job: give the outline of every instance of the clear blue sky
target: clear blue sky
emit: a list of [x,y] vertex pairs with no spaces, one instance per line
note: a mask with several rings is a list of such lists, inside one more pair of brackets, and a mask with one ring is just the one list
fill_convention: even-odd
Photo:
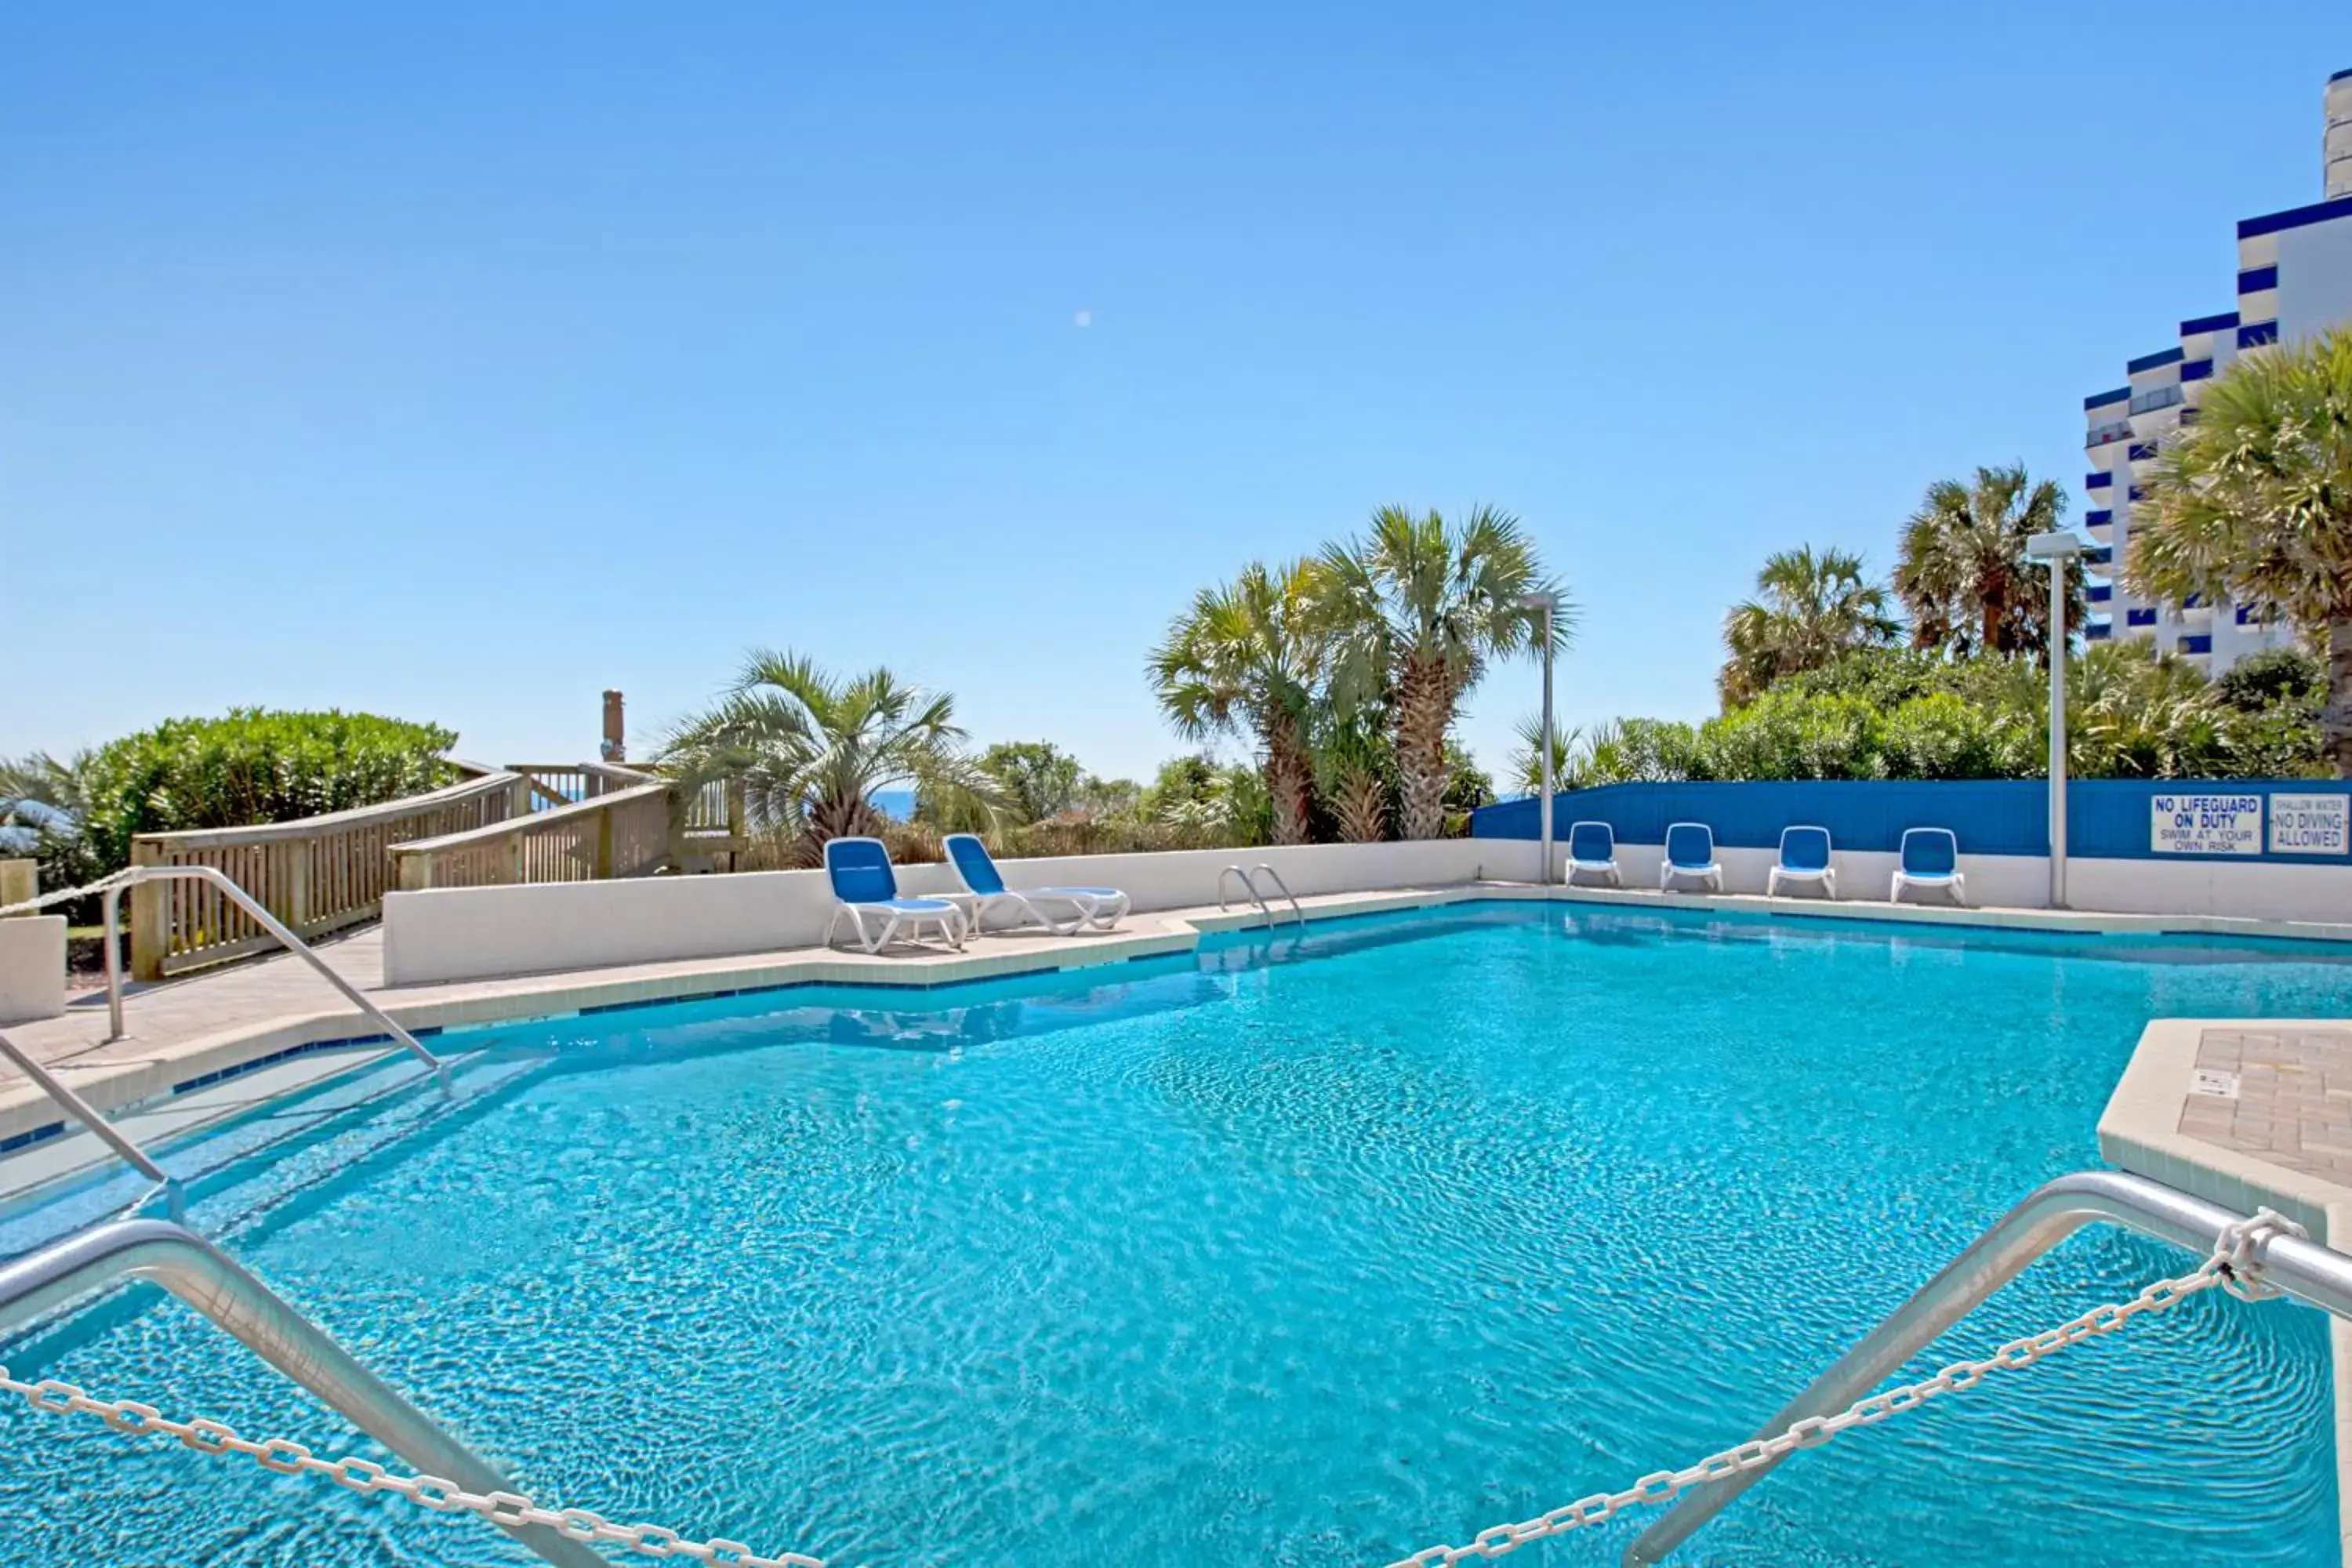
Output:
[[[360,707],[446,722],[486,761],[587,755],[604,686],[625,689],[638,742],[727,681],[748,644],[788,645],[950,689],[975,739],[1050,738],[1104,773],[1139,773],[1173,752],[1140,671],[1146,648],[1197,584],[1346,532],[1380,502],[1516,509],[1586,609],[1560,687],[1565,718],[1710,713],[1721,616],[1769,550],[1802,542],[1862,548],[1883,569],[1899,522],[1932,478],[2009,458],[2079,485],[2082,400],[2190,317],[2231,308],[2234,219],[2318,199],[2321,86],[2352,59],[2352,14],[2340,0],[2204,14],[2065,6],[1066,5],[15,6],[0,16],[0,597],[12,673],[0,689],[0,752],[72,749],[163,717],[246,703]],[[1466,736],[1494,767],[1537,695],[1532,668],[1505,667],[1475,697]]]

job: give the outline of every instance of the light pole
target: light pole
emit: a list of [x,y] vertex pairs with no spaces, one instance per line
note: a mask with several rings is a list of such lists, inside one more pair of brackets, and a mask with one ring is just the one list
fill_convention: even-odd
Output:
[[2067,571],[2071,563],[2084,552],[2080,539],[2070,531],[2060,531],[2035,535],[2026,542],[2027,557],[2050,563],[2050,664],[2051,686],[2049,728],[2049,905],[2054,909],[2066,908],[2067,787],[2065,691],[2065,667],[2068,649],[2068,629],[2065,619]]
[[1520,601],[1523,606],[1538,610],[1541,615],[1541,641],[1542,692],[1539,744],[1540,755],[1540,791],[1539,821],[1540,858],[1538,885],[1549,886],[1553,858],[1554,823],[1554,737],[1553,696],[1554,621],[1559,596],[1551,591],[1529,595]]

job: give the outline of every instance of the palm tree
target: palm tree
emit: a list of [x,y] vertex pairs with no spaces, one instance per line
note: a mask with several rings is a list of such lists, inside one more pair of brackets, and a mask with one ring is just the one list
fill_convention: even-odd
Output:
[[1341,840],[1351,843],[1379,842],[1387,839],[1393,771],[1388,719],[1378,703],[1360,704],[1344,710],[1327,701],[1319,705],[1314,732],[1314,753],[1319,789]]
[[883,667],[852,677],[836,677],[793,651],[753,650],[735,685],[710,709],[676,728],[661,754],[664,767],[689,784],[727,778],[743,783],[751,827],[790,839],[794,858],[813,864],[828,838],[876,832],[884,818],[872,799],[879,789],[911,785],[920,793],[942,826],[993,827],[1000,787],[962,752],[966,733],[953,724],[953,697],[907,685]]
[[[1375,513],[1364,538],[1325,550],[1335,699],[1344,702],[1367,692],[1383,695],[1391,711],[1402,795],[1402,837],[1421,840],[1443,836],[1450,771],[1445,744],[1462,697],[1478,683],[1489,661],[1532,651],[1540,635],[1541,615],[1525,602],[1534,594],[1558,591],[1515,517],[1496,508],[1478,506],[1460,524],[1450,524],[1434,510],[1420,516],[1391,505]],[[1563,602],[1553,621],[1555,647],[1565,647],[1572,638],[1574,611]]]
[[[1970,483],[1949,479],[1935,482],[1906,528],[1893,580],[1895,590],[1909,610],[1915,645],[1958,653],[2047,654],[2050,612],[2047,572],[2025,560],[2025,542],[2035,534],[2054,531],[2063,523],[2067,499],[2053,480],[2032,481],[2021,464],[2001,468],[1979,467]],[[2082,568],[2069,567],[2067,625],[2081,625]]]
[[1866,581],[1861,556],[1832,548],[1817,554],[1809,545],[1771,554],[1756,578],[1759,597],[1735,605],[1726,617],[1725,640],[1729,656],[1717,679],[1726,709],[1751,700],[1780,677],[1820,668],[1855,649],[1893,642],[1901,629],[1890,615],[1890,596],[1885,586]]
[[2134,533],[2126,579],[2149,597],[2175,598],[2199,593],[2268,606],[2314,633],[2325,632],[2328,697],[2321,714],[2322,745],[2338,777],[2352,778],[2352,329],[2338,328],[2312,341],[2245,355],[2205,388],[2197,423],[2182,426],[2165,444],[2153,483],[2158,516]]
[[1222,731],[1247,735],[1262,748],[1265,782],[1273,807],[1273,842],[1286,846],[1308,841],[1314,787],[1308,727],[1321,666],[1319,572],[1313,563],[1296,560],[1273,568],[1253,562],[1231,584],[1201,590],[1189,610],[1175,618],[1148,662],[1160,705],[1182,737],[1196,741]]

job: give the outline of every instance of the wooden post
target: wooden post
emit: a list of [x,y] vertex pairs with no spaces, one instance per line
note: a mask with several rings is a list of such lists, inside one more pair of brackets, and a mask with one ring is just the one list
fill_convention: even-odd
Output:
[[310,895],[310,872],[313,838],[289,840],[280,847],[280,851],[288,857],[284,898],[287,910],[279,917],[299,935],[308,935],[312,916]]
[[37,860],[26,858],[0,859],[0,905],[31,901],[37,894]]
[[614,809],[604,808],[596,813],[593,878],[600,880],[612,879],[614,875]]
[[[131,973],[136,981],[162,981],[169,941],[169,885],[161,879],[136,883],[130,890]],[[131,863],[135,866],[152,866],[163,863],[159,847],[134,837],[131,847]]]

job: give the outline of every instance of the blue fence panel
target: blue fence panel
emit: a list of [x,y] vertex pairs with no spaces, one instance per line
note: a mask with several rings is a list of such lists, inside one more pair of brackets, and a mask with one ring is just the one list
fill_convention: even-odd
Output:
[[[1906,827],[1948,826],[1967,855],[2044,856],[2048,849],[2046,784],[2037,780],[1802,782],[1625,784],[1560,794],[1554,798],[1555,837],[1564,844],[1571,822],[1607,821],[1620,843],[1659,845],[1670,822],[1706,822],[1721,846],[1775,849],[1783,827],[1809,824],[1827,828],[1839,849],[1895,852]],[[2266,830],[2255,854],[2200,855],[2157,851],[2151,845],[2154,798],[2190,795],[2261,797],[2265,831],[2272,794],[2347,795],[2352,787],[2340,780],[2273,781],[2095,780],[2069,782],[2069,854],[2081,858],[2220,860],[2344,866],[2345,855],[2271,854]],[[1538,801],[1531,797],[1480,808],[1471,816],[1474,837],[1536,839],[1540,832]]]

